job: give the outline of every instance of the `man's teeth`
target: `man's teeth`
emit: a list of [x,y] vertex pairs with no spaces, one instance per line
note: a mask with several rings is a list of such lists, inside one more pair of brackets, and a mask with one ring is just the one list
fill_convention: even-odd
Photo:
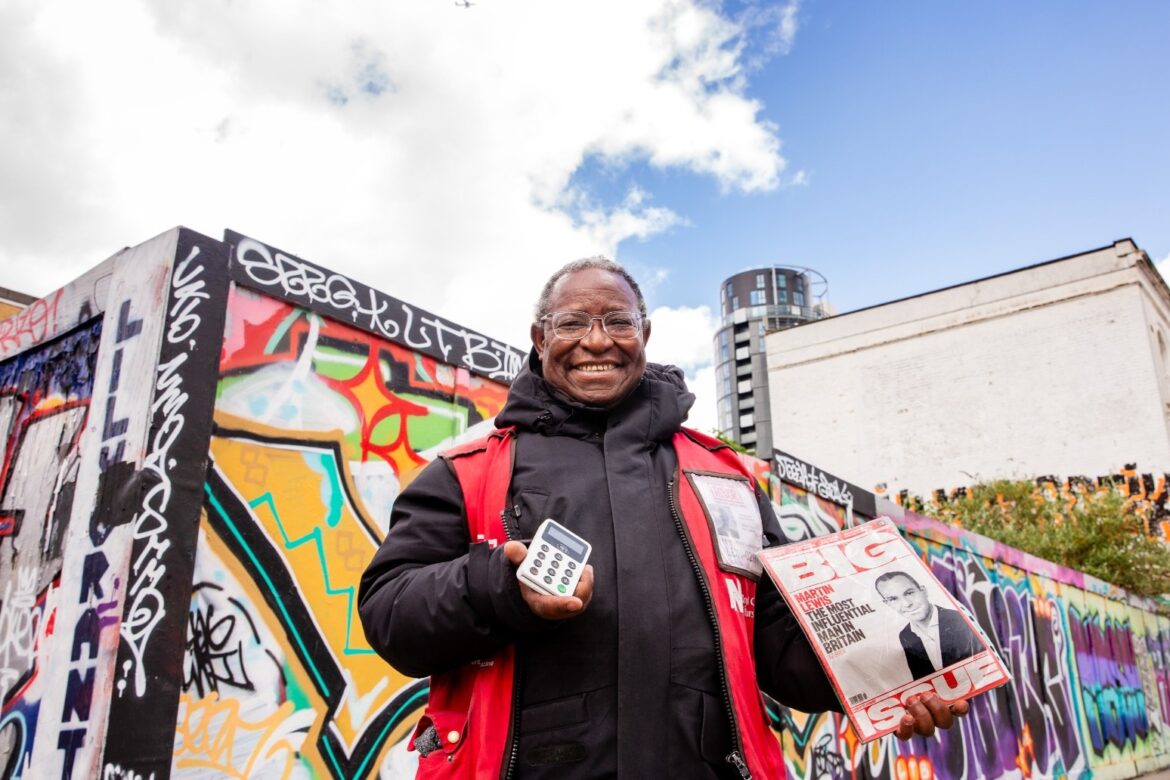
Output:
[[583,365],[577,366],[578,370],[589,372],[602,372],[614,368],[614,364],[610,364],[595,364]]

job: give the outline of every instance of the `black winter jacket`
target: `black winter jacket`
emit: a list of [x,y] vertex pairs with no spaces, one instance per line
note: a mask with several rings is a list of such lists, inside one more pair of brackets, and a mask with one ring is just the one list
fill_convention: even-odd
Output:
[[[470,543],[459,483],[444,460],[430,463],[395,501],[389,534],[362,578],[358,608],[371,646],[404,675],[423,676],[490,656],[506,643],[517,643],[519,701],[518,778],[676,777],[707,778],[736,776],[725,760],[731,745],[729,715],[723,707],[712,627],[703,596],[667,503],[667,491],[677,463],[670,441],[693,402],[677,368],[652,365],[630,396],[612,410],[588,409],[563,398],[545,383],[534,355],[515,381],[496,425],[516,426],[515,461],[506,520],[512,538],[529,539],[543,518],[554,517],[593,544],[594,598],[584,613],[562,622],[545,621],[532,614],[521,598],[512,567],[499,549]],[[820,664],[773,584],[764,575],[757,594],[755,647],[760,687],[783,703],[805,711],[840,710]],[[783,541],[768,499],[757,491],[769,546]]]

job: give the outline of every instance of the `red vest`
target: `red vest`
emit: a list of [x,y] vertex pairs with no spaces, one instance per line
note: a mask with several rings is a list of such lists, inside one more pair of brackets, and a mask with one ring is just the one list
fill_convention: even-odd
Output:
[[[753,777],[782,780],[785,774],[779,743],[771,732],[756,678],[753,639],[756,580],[720,569],[707,516],[688,479],[675,477],[676,493],[688,545],[695,555],[718,622],[720,650],[742,756]],[[512,741],[514,646],[508,645],[493,657],[432,677],[428,705],[414,733],[416,737],[432,723],[436,728],[441,747],[420,760],[417,778],[502,778],[507,768],[504,763]],[[493,547],[507,541],[500,514],[505,509],[511,474],[514,437],[512,429],[504,429],[445,453],[461,484],[472,543],[485,542]],[[753,480],[732,451],[717,440],[684,428],[672,438],[680,472],[706,472]]]

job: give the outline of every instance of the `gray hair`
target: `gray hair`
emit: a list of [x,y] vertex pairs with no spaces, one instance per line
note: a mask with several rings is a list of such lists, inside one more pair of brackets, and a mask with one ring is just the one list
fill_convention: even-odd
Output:
[[616,274],[623,278],[630,287],[636,298],[638,305],[638,312],[644,320],[647,316],[647,307],[642,293],[638,284],[631,274],[621,266],[609,259],[602,256],[594,256],[569,262],[552,274],[545,284],[538,300],[535,311],[535,321],[539,322],[550,310],[553,290],[557,282],[564,277],[575,272],[590,269],[596,269]]

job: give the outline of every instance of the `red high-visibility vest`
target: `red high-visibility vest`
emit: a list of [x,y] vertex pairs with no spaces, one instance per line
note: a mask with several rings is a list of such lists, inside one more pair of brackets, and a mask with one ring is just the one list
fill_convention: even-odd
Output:
[[[755,603],[756,580],[719,567],[708,518],[688,479],[677,476],[674,481],[679,511],[689,546],[694,553],[718,623],[719,648],[739,742],[735,748],[753,777],[783,780],[785,771],[779,744],[770,730],[762,696],[757,686],[753,645],[754,608],[749,616],[743,605]],[[415,738],[433,724],[442,746],[420,760],[417,778],[502,778],[508,769],[505,764],[516,735],[511,735],[515,650],[510,644],[491,658],[477,661],[449,672],[432,675],[428,705],[414,733]],[[472,543],[502,544],[508,539],[500,516],[506,505],[511,475],[514,430],[500,429],[482,439],[455,448],[442,455],[452,466],[461,486]],[[732,450],[716,439],[684,428],[671,441],[678,459],[679,475],[689,472],[705,472],[754,481]]]

